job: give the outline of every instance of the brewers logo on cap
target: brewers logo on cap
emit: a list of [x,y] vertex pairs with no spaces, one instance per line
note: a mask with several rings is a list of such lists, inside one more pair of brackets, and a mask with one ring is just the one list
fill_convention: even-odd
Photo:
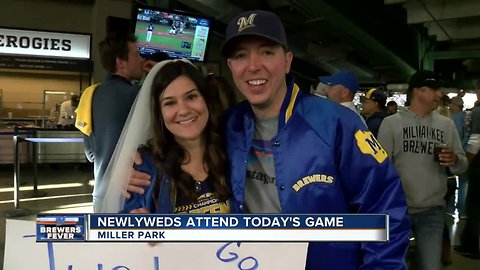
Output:
[[286,48],[288,48],[285,30],[280,18],[276,14],[269,11],[259,10],[254,10],[252,11],[246,11],[238,15],[228,23],[226,31],[226,39],[221,48],[221,55],[228,58],[232,49],[236,43],[237,37],[254,36],[266,38]]
[[255,27],[254,20],[257,14],[256,13],[252,13],[248,18],[246,17],[240,17],[237,22],[238,27],[239,25],[238,32],[244,31],[243,30],[250,27]]

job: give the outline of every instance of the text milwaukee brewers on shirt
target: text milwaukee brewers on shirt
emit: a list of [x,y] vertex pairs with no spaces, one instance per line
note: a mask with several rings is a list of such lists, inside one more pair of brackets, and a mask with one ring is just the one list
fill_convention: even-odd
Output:
[[434,147],[436,142],[445,143],[444,138],[444,131],[439,129],[434,128],[427,126],[411,126],[407,127],[404,127],[402,132],[403,140],[403,151],[406,152],[428,154],[433,154]]
[[11,35],[0,35],[0,47],[15,48],[27,48],[48,50],[67,51],[71,51],[71,40],[67,39],[59,39],[49,38],[33,37],[33,38],[25,36],[19,36],[19,37]]

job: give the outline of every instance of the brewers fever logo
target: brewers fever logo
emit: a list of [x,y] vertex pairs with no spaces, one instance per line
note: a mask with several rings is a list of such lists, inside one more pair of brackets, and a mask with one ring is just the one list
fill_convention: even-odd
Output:
[[387,157],[387,153],[386,152],[382,147],[374,136],[370,131],[363,131],[359,130],[355,133],[355,137],[357,144],[357,145],[362,153],[370,155],[375,158],[375,159],[378,163],[382,163]]
[[85,224],[84,221],[85,217],[83,215],[67,214],[62,215],[38,215],[36,223],[37,227],[37,241],[55,241],[74,240],[81,241],[85,240],[85,232],[84,228]]

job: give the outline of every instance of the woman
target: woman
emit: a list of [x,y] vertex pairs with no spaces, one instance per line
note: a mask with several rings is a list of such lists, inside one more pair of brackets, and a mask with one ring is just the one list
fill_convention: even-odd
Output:
[[[222,139],[218,133],[217,122],[218,116],[211,113],[211,104],[202,74],[194,65],[185,60],[163,61],[152,69],[146,79],[122,134],[121,140],[114,156],[122,160],[124,152],[130,157],[126,163],[113,161],[110,179],[117,179],[113,173],[133,164],[132,145],[145,144],[139,150],[143,163],[135,169],[148,173],[151,177],[151,184],[142,195],[135,194],[124,203],[123,211],[134,213],[225,213],[229,212],[228,198],[230,193],[226,183],[226,177],[228,173]],[[110,213],[113,205],[119,205],[115,202],[121,198],[117,181],[111,181],[106,194],[115,194],[105,202],[111,204],[101,211]],[[121,191],[129,180],[122,177]],[[142,134],[131,132],[136,129]],[[145,123],[149,123],[149,127],[145,128]]]

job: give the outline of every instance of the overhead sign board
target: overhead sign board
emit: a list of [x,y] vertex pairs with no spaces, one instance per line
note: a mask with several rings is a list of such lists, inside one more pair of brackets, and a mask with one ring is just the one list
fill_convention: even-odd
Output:
[[56,57],[72,59],[81,59],[85,60],[90,59],[91,51],[91,35],[40,31],[0,28],[0,54],[33,56]]

